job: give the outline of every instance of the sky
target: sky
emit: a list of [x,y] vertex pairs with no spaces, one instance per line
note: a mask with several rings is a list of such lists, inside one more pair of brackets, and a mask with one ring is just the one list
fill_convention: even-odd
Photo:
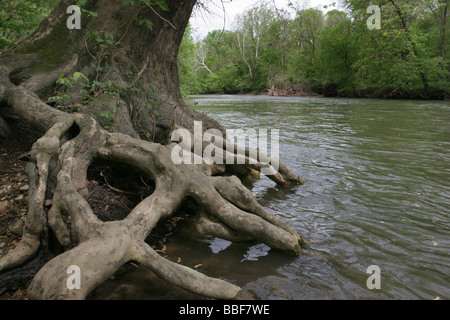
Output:
[[[190,22],[195,31],[194,32],[194,37],[199,40],[206,36],[209,32],[217,29],[222,30],[224,25],[224,16],[225,18],[225,30],[232,30],[233,23],[237,14],[241,14],[256,5],[261,3],[263,0],[223,0],[225,9],[225,17],[222,5],[220,0],[211,0],[208,6],[209,12],[196,8]],[[295,0],[266,0],[266,2],[275,2],[278,9],[284,8],[288,8],[288,2],[299,3],[304,5],[308,8],[312,7],[320,9],[326,12],[327,10],[323,9],[323,5],[329,5],[332,3],[338,1],[326,0],[303,0],[299,1]]]

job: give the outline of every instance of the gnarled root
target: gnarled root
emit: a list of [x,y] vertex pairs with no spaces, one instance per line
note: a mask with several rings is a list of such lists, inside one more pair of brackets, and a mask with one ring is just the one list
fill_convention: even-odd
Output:
[[[97,286],[113,275],[121,266],[130,261],[134,261],[148,268],[164,280],[193,292],[214,298],[227,299],[246,296],[240,288],[225,281],[212,278],[163,258],[148,245],[144,241],[159,221],[170,215],[188,198],[194,199],[199,208],[199,228],[202,232],[234,241],[255,240],[263,242],[275,249],[295,254],[300,252],[300,237],[293,229],[271,214],[258,204],[249,190],[244,187],[236,177],[210,177],[193,165],[174,165],[171,160],[169,148],[118,133],[109,133],[101,129],[90,116],[76,114],[72,117],[59,121],[35,144],[31,153],[35,154],[37,182],[33,189],[25,234],[18,248],[0,260],[0,269],[10,268],[26,261],[40,246],[40,234],[49,226],[60,243],[67,251],[48,262],[36,275],[29,289],[30,298],[39,299],[83,299]],[[154,192],[134,208],[124,220],[104,223],[97,218],[82,195],[86,190],[86,172],[94,157],[120,162],[139,169],[154,179],[156,187]],[[42,209],[44,201],[50,161],[59,155],[57,185],[53,197],[53,205],[47,216]],[[81,289],[70,289],[67,284],[69,266],[78,266],[81,273]],[[81,129],[79,135],[60,146],[61,136],[73,123]],[[76,247],[70,247],[75,241]]]
[[[10,85],[5,77],[0,77],[0,97],[21,117],[39,125],[46,133],[36,142],[28,155],[28,174],[30,178],[29,209],[23,237],[16,249],[0,259],[0,272],[16,267],[31,259],[38,250],[50,228],[65,252],[52,259],[36,274],[29,288],[30,297],[36,299],[84,299],[96,287],[110,277],[124,264],[133,261],[148,268],[164,280],[198,294],[221,299],[250,298],[241,288],[222,280],[214,279],[191,269],[163,258],[148,245],[145,241],[159,221],[173,214],[180,205],[188,199],[194,200],[197,207],[197,228],[201,232],[233,241],[257,240],[275,249],[297,255],[301,250],[301,238],[293,229],[259,205],[250,191],[243,186],[237,177],[211,176],[225,171],[225,166],[174,164],[171,158],[171,146],[165,146],[138,139],[119,133],[110,133],[102,129],[92,117],[84,114],[67,114],[49,107],[23,88]],[[155,183],[155,191],[143,200],[121,221],[102,222],[94,213],[87,201],[88,192],[87,170],[95,158],[121,163],[141,171],[153,179]],[[280,162],[280,172],[271,178],[281,185],[302,181]],[[245,150],[246,166],[256,170],[270,166],[261,156],[251,162],[249,150]],[[67,284],[70,276],[67,272],[74,265],[80,272],[80,288],[72,288]],[[50,211],[44,210],[46,200],[53,200]],[[49,180],[56,181],[56,189],[50,189],[48,184]],[[26,104],[34,108],[25,108]]]

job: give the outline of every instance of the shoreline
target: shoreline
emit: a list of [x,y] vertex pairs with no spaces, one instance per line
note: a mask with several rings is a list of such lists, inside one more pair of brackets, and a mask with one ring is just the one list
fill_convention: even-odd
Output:
[[281,87],[272,86],[261,91],[222,92],[210,92],[194,94],[186,94],[186,96],[205,95],[247,95],[279,97],[293,97],[316,98],[339,98],[372,99],[392,100],[441,101],[450,101],[450,93],[446,92],[440,92],[436,91],[432,92],[427,95],[422,92],[414,92],[410,91],[400,92],[395,89],[388,89],[378,93],[374,90],[365,90],[343,93],[333,89],[331,90],[325,90],[321,93],[316,92],[307,86],[297,85]]

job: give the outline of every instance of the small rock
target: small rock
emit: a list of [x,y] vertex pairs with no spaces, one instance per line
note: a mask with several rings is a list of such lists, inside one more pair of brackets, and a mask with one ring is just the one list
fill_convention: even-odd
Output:
[[6,199],[5,201],[1,201],[0,204],[0,213],[6,211],[6,209],[10,208],[9,207],[9,203]]
[[3,242],[1,243],[0,244],[0,248],[4,248],[6,245],[7,244]]
[[1,189],[0,190],[0,197],[3,197],[9,195],[11,187],[9,185],[9,187]]
[[25,185],[21,187],[20,186],[20,191],[23,192],[25,192],[29,190],[29,185],[25,184],[27,185]]
[[21,235],[23,234],[23,229],[25,224],[23,220],[19,219],[15,219],[9,226],[9,230],[13,233],[20,236]]
[[24,175],[19,175],[18,177],[18,181],[21,182],[28,180],[28,176]]
[[24,198],[24,196],[22,195],[17,196],[14,200],[16,200],[14,201],[18,203],[21,202]]

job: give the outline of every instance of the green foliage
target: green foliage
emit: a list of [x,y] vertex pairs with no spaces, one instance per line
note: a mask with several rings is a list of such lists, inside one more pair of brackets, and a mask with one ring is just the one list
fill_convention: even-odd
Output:
[[99,15],[95,12],[94,12],[87,10],[84,8],[83,7],[87,4],[87,0],[78,0],[76,4],[79,8],[80,6],[81,12],[82,14],[86,14],[91,17],[96,17]]
[[[325,14],[319,9],[298,9],[292,5],[290,11],[272,9],[265,5],[248,10],[238,17],[233,31],[212,31],[202,40],[196,43],[189,27],[180,51],[180,76],[183,93],[228,93],[254,91],[259,92],[274,86],[287,86],[306,83],[315,88],[322,88],[329,83],[335,85],[341,94],[352,95],[364,91],[376,93],[391,92],[432,92],[438,90],[450,92],[449,77],[450,56],[448,22],[443,18],[448,10],[448,1],[442,0],[380,1],[364,0],[344,0],[347,11],[331,10]],[[366,8],[372,4],[380,6],[382,14],[382,28],[371,30],[366,26],[369,15]]]
[[57,0],[2,0],[0,3],[0,53],[5,51],[10,47],[17,43],[36,29],[40,23],[51,11],[59,1]]
[[348,16],[343,11],[334,10],[327,13],[326,17],[325,26],[319,37],[320,45],[320,50],[317,65],[317,69],[318,77],[325,83],[333,83],[339,85],[339,89],[343,92],[350,92],[354,89],[355,81],[355,71],[353,67],[358,59],[358,55],[360,47],[359,37],[355,32],[355,27]]
[[440,19],[435,19],[434,15],[440,15],[439,9],[430,7],[428,1],[407,1],[391,1],[380,3],[382,10],[382,29],[362,32],[365,23],[363,14],[364,6],[364,1],[348,1],[350,8],[353,8],[354,23],[358,30],[361,42],[359,58],[354,65],[356,73],[355,81],[358,89],[371,89],[376,92],[380,92],[388,90],[399,92],[418,92],[422,90],[441,90],[448,90],[448,59],[439,56],[439,48],[441,23]]
[[193,94],[200,93],[201,89],[200,91],[197,75],[194,68],[194,64],[192,62],[192,58],[194,57],[197,46],[194,41],[192,33],[192,28],[189,24],[185,32],[183,40],[180,46],[178,57],[179,72],[180,82],[180,89],[183,94]]
[[76,72],[70,77],[68,77],[64,74],[60,75],[56,82],[58,86],[56,90],[58,92],[47,100],[57,102],[62,102],[71,98],[70,95],[66,94],[65,92],[67,88],[71,88],[75,85],[78,84],[85,88],[90,87],[90,81],[85,75],[80,72]]
[[114,72],[118,72],[117,67],[109,67],[105,62],[110,55],[112,51],[118,44],[111,32],[92,30],[89,39],[94,46],[96,55],[91,55],[93,60],[91,66],[95,72],[95,78],[91,80],[80,72],[75,72],[70,78],[64,74],[60,76],[56,82],[58,86],[54,96],[49,98],[50,101],[62,102],[71,98],[70,96],[65,93],[67,89],[77,86],[78,93],[82,94],[84,103],[87,104],[93,102],[95,98],[101,94],[107,94],[113,96],[119,97],[121,93],[126,94],[130,89],[122,82],[107,80],[107,76]]

